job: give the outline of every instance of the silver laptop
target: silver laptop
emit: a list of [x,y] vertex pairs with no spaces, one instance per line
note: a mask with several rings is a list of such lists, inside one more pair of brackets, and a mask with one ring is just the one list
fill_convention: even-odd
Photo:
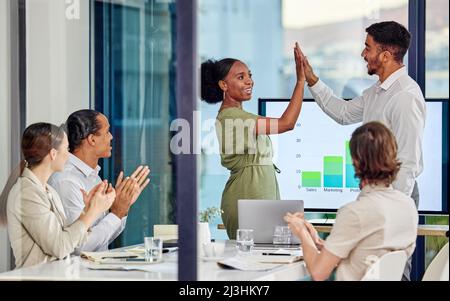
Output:
[[[287,212],[304,212],[304,202],[301,200],[243,200],[238,200],[238,227],[242,229],[254,229],[254,240],[255,244],[272,244],[273,240],[273,234],[275,226],[280,225],[286,225],[286,223],[283,219]],[[299,239],[293,235],[291,240],[292,244],[299,244]]]

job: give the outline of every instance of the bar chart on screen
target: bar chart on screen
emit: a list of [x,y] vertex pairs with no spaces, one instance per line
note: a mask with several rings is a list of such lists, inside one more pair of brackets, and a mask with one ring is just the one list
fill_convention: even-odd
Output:
[[[361,123],[341,125],[324,113],[315,102],[305,102],[302,107],[302,111],[294,129],[281,135],[271,135],[274,152],[274,162],[281,171],[277,176],[282,199],[302,199],[307,209],[337,209],[349,202],[354,201],[360,192],[359,185],[359,179],[355,177],[355,171],[352,162],[349,143],[353,132]],[[426,210],[434,210],[441,207],[442,193],[442,116],[443,104],[438,102],[427,102],[427,114],[434,118],[428,118],[426,123],[423,141],[423,155],[424,169],[417,181],[420,188],[421,200],[419,209]],[[280,116],[288,103],[276,102],[267,102],[265,109],[265,115],[273,117]]]
[[[343,156],[323,156],[323,166],[322,171],[317,170],[315,171],[298,170],[301,175],[301,186],[298,188],[317,188],[321,187],[328,188],[359,188],[359,180],[355,177],[355,173],[350,154],[349,145],[349,141],[345,141],[345,162]],[[323,182],[322,179],[322,174],[323,176]]]
[[[352,132],[358,127],[360,123],[343,127],[337,124],[329,117],[324,118],[323,114],[318,107],[309,107],[309,112],[298,121],[293,131],[272,138],[274,147],[276,164],[283,167],[281,173],[278,177],[282,198],[288,199],[293,197],[302,199],[307,203],[316,208],[326,208],[333,207],[337,200],[354,200],[359,192],[359,181],[356,177],[350,153],[349,144]],[[339,131],[329,130],[339,126]],[[285,149],[286,144],[291,146]]]

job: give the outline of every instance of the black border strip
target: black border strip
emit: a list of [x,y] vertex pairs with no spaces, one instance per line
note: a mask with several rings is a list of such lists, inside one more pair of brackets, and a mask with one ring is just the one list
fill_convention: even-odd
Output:
[[176,1],[176,65],[177,63],[176,86],[177,118],[182,118],[188,121],[191,126],[192,153],[176,155],[176,172],[175,176],[176,186],[177,221],[179,228],[178,279],[181,281],[193,281],[197,280],[197,194],[198,187],[197,178],[197,159],[194,153],[196,143],[195,139],[193,113],[197,108],[197,102],[196,89],[197,85],[196,46],[197,30],[196,32],[197,1],[194,0],[190,1]]
[[425,41],[426,7],[425,0],[409,0],[408,17],[408,30],[410,31],[411,35],[410,47],[408,51],[408,74],[417,82],[425,97]]

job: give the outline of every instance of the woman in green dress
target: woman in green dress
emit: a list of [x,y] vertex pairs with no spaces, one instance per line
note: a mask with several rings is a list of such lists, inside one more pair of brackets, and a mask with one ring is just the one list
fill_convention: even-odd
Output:
[[236,59],[227,58],[219,61],[208,60],[201,65],[201,99],[212,104],[222,102],[216,121],[216,131],[219,141],[221,157],[221,164],[230,171],[230,177],[223,191],[221,204],[223,221],[230,239],[235,239],[238,223],[237,200],[242,199],[280,199],[279,190],[276,175],[279,171],[272,161],[272,144],[268,135],[284,133],[293,129],[300,113],[303,99],[305,77],[303,67],[304,58],[297,43],[294,50],[297,80],[289,105],[280,118],[271,118],[255,115],[243,110],[242,103],[251,99],[253,84],[252,75],[246,64]]

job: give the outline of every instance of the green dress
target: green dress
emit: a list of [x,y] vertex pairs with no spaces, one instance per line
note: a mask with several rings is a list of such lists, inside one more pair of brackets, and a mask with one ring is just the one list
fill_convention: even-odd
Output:
[[216,132],[219,141],[221,156],[221,164],[230,171],[230,177],[226,184],[222,195],[221,208],[223,210],[222,217],[228,235],[230,239],[235,239],[238,226],[238,214],[237,201],[240,199],[280,199],[278,183],[276,177],[276,172],[279,172],[272,160],[273,153],[271,139],[266,135],[260,135],[256,136],[254,130],[258,116],[247,112],[239,108],[226,108],[218,113],[216,125]]

